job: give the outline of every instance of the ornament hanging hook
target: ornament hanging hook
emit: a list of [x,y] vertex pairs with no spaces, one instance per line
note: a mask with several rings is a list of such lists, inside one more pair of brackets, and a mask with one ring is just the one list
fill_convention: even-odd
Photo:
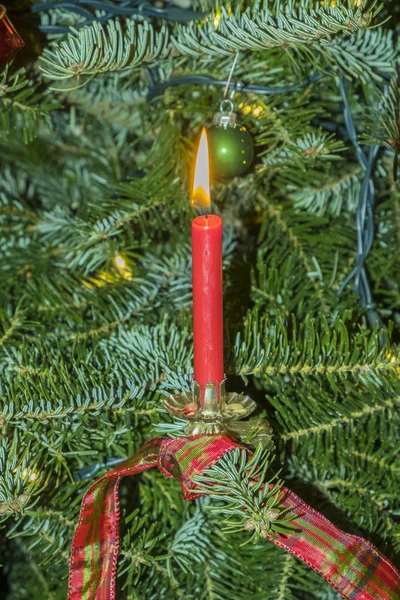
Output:
[[239,52],[237,52],[234,59],[228,78],[225,87],[223,97],[223,101],[225,100],[228,93],[229,88],[233,75],[234,71],[236,67],[239,56]]
[[219,112],[222,113],[233,113],[234,109],[234,107],[233,103],[231,99],[223,99],[220,104],[219,108]]

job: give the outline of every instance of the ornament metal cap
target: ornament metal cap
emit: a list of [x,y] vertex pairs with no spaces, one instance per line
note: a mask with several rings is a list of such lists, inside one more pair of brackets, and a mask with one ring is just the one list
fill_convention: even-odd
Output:
[[213,120],[213,124],[218,127],[228,128],[229,127],[235,128],[238,124],[237,114],[234,112],[234,108],[233,103],[229,100],[223,100],[220,104],[219,110],[214,116]]

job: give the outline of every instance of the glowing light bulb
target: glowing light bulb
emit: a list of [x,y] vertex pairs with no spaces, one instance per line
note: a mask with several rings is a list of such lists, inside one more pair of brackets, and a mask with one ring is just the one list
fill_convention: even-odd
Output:
[[27,468],[25,468],[22,473],[24,479],[26,479],[27,478],[29,482],[33,482],[34,481],[38,478],[38,474],[35,472]]
[[260,106],[258,106],[253,109],[253,116],[258,116],[262,114],[263,110],[264,109]]
[[122,269],[124,269],[126,266],[126,262],[123,258],[123,257],[119,255],[114,258],[114,263],[115,261],[116,266]]
[[390,351],[388,351],[385,356],[385,358],[391,362],[391,363],[395,363],[396,361],[396,356]]
[[124,279],[131,280],[132,278],[132,270],[128,265],[125,259],[120,255],[118,255],[114,257],[114,263],[118,270],[120,277],[121,275]]
[[219,11],[218,11],[215,16],[213,21],[214,25],[215,30],[216,29],[218,28],[221,16],[221,12]]

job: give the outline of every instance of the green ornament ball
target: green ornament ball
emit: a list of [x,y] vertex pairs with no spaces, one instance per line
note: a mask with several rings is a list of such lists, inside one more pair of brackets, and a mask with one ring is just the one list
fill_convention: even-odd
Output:
[[250,167],[254,158],[254,145],[251,136],[244,126],[226,127],[214,125],[208,129],[208,138],[210,149],[210,161],[213,176],[217,178],[230,178],[241,175]]

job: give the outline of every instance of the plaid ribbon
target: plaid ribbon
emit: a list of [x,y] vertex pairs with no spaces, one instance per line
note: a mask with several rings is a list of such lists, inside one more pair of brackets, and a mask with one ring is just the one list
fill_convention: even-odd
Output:
[[[69,584],[69,600],[115,600],[115,583],[119,541],[119,505],[118,494],[119,482],[123,477],[136,474],[156,466],[166,475],[180,481],[185,499],[189,500],[198,497],[194,478],[209,468],[225,454],[239,445],[224,434],[185,437],[174,439],[156,438],[146,443],[134,456],[103,476],[92,485],[83,498],[79,521],[72,543]],[[281,507],[289,509],[288,516],[292,516],[296,531],[285,535],[277,534],[277,539],[270,540],[298,557],[327,580],[329,584],[348,600],[400,600],[400,575],[390,561],[368,542],[362,538],[345,533],[287,489],[283,488],[280,500]]]

